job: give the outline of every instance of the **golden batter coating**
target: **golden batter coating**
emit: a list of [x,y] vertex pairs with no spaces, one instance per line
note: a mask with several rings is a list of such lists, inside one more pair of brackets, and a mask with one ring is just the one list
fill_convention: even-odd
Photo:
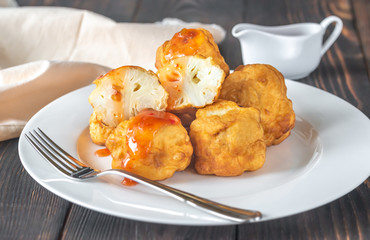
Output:
[[267,146],[278,144],[288,137],[295,124],[295,115],[291,100],[287,98],[287,90],[283,75],[276,69],[270,65],[262,64],[252,64],[250,65],[240,66],[231,74],[226,78],[221,89],[220,98],[236,102],[239,105],[245,107],[253,107],[260,110],[261,118],[261,123],[264,129],[264,138]]
[[105,142],[108,137],[110,134],[114,129],[114,127],[110,127],[106,125],[101,121],[98,120],[96,115],[95,111],[91,114],[89,122],[89,130],[91,139],[93,142],[94,143],[100,145],[105,145]]
[[205,58],[211,57],[215,63],[221,67],[227,76],[229,73],[229,67],[220,53],[219,49],[213,38],[212,34],[208,31],[202,28],[192,29],[188,29],[184,28],[179,32],[175,34],[171,40],[167,41],[157,49],[155,66],[158,70],[173,60],[179,57],[186,56],[192,56],[199,55]]
[[265,161],[266,151],[266,146],[263,137],[263,129],[260,123],[260,114],[258,110],[254,108],[244,108],[231,101],[220,100],[215,103],[197,111],[196,118],[190,126],[190,137],[193,144],[195,156],[195,162],[194,167],[199,174],[214,174],[220,176],[235,176],[240,175],[245,171],[253,171],[262,167]]
[[193,150],[188,134],[178,118],[174,115],[170,113],[151,110],[144,110],[136,116],[120,123],[106,141],[106,145],[110,152],[113,159],[112,164],[112,168],[117,169],[124,169],[153,180],[163,180],[172,176],[175,172],[184,170],[190,163]]

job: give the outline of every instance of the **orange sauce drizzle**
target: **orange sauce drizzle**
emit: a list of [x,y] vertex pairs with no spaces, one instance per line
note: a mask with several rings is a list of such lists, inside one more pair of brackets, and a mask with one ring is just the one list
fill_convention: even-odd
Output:
[[168,93],[169,94],[168,105],[167,109],[171,109],[175,106],[182,95],[184,81],[183,80],[184,74],[185,76],[184,70],[182,66],[178,64],[176,64],[174,69],[171,68],[171,71],[167,71],[161,72],[160,71],[159,76],[162,80],[163,78],[162,85]]
[[102,148],[104,149],[98,149],[97,152],[96,150],[94,154],[99,157],[106,157],[110,155],[111,154],[109,150],[106,148]]
[[169,53],[165,56],[166,60],[170,60],[178,57],[185,56],[191,56],[196,55],[199,49],[201,44],[205,41],[205,36],[201,30],[195,29],[184,29],[177,33],[176,33],[170,41]]
[[150,149],[153,138],[158,129],[166,125],[180,124],[179,118],[173,114],[167,112],[163,112],[152,110],[144,110],[135,117],[131,123],[128,128],[126,137],[129,151],[129,155],[130,161],[141,159],[146,157]]
[[[141,159],[145,159],[150,151],[153,138],[157,131],[162,127],[168,125],[175,125],[181,123],[180,119],[172,113],[156,111],[150,109],[146,109],[141,112],[133,118],[128,127],[126,134],[128,154],[124,158],[120,159],[113,159],[112,164],[112,168],[125,169],[123,170],[132,171],[135,166],[135,161],[139,161]],[[131,186],[137,184],[133,181],[125,178],[122,183],[127,186]]]
[[122,182],[121,183],[126,186],[134,186],[138,184],[138,183],[128,178],[124,178]]
[[122,97],[122,95],[120,91],[122,90],[122,87],[118,86],[113,84],[112,86],[113,90],[113,95],[112,93],[111,98],[113,101],[117,101],[117,102],[121,101]]

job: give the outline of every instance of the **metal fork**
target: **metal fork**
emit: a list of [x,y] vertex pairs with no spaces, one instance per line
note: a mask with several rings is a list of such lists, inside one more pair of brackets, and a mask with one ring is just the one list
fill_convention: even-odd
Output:
[[24,135],[29,142],[37,151],[41,155],[57,169],[72,179],[85,180],[108,174],[113,174],[125,177],[168,195],[180,201],[214,215],[237,223],[252,222],[258,221],[262,218],[262,214],[258,211],[247,210],[228,206],[185,192],[151,180],[130,172],[123,170],[112,169],[104,171],[95,170],[87,166],[66,152],[47,136],[41,129],[37,128]]

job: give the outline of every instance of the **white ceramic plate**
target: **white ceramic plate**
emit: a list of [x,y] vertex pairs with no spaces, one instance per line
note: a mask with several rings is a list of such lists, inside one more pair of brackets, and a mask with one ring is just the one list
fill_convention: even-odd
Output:
[[[275,219],[309,210],[330,202],[342,196],[358,186],[369,176],[370,170],[370,120],[356,108],[339,98],[326,92],[307,85],[287,80],[288,96],[292,99],[297,118],[296,125],[290,137],[279,145],[268,148],[266,162],[262,169],[254,172],[246,172],[242,176],[232,177],[200,176],[190,170],[175,174],[172,178],[162,182],[173,187],[235,207],[258,210],[263,213],[263,220]],[[115,216],[137,220],[168,224],[187,225],[215,225],[234,224],[203,212],[141,185],[126,187],[120,184],[121,179],[114,177],[106,177],[89,181],[74,181],[67,178],[56,170],[40,156],[29,144],[22,133],[19,143],[19,154],[24,167],[35,180],[50,191],[67,200],[90,209]],[[87,130],[89,118],[92,111],[87,99],[94,86],[89,86],[70,93],[56,100],[37,113],[26,125],[24,133],[38,126],[54,139],[57,143],[74,156],[80,156],[83,161],[96,168],[101,169],[110,168],[110,157],[100,158],[95,156],[94,152],[101,147],[95,145],[90,141]]]

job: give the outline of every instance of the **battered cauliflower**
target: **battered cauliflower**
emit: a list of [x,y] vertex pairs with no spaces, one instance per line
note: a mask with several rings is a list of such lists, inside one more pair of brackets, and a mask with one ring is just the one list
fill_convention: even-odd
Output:
[[96,87],[89,96],[89,101],[94,110],[94,117],[90,123],[90,134],[93,141],[97,144],[103,144],[104,140],[107,136],[106,129],[113,129],[122,121],[134,116],[140,111],[144,109],[149,108],[161,111],[166,109],[167,105],[168,94],[159,82],[157,75],[151,71],[147,71],[141,67],[131,66],[125,66],[112,70],[94,81]]
[[178,118],[173,114],[166,112],[160,112],[153,110],[144,110],[136,116],[120,123],[110,135],[106,142],[106,146],[109,150],[113,159],[112,164],[112,169],[123,169],[153,180],[163,180],[172,176],[175,171],[183,171],[190,163],[193,150],[188,134]]
[[193,107],[198,108],[214,102],[217,98],[224,78],[229,74],[229,67],[220,53],[219,49],[210,32],[202,28],[194,29],[183,29],[175,34],[171,40],[167,41],[157,49],[155,66],[158,70],[158,75],[161,83],[169,94],[169,97],[167,110],[181,112]]
[[178,57],[187,56],[192,56],[199,55],[205,58],[211,57],[216,64],[222,68],[226,75],[230,74],[229,73],[229,67],[220,53],[219,49],[213,38],[212,34],[208,31],[202,28],[194,29],[188,29],[184,28],[179,32],[175,34],[171,40],[167,41],[157,49],[155,65],[157,69],[161,69],[162,67]]
[[245,171],[253,171],[262,167],[265,161],[266,147],[263,137],[263,129],[260,123],[260,114],[258,110],[254,108],[244,108],[240,107],[235,103],[230,101],[220,100],[215,103],[197,111],[196,118],[190,125],[190,137],[193,144],[195,156],[195,162],[194,167],[199,174],[214,174],[220,176],[235,176],[240,175]]
[[231,74],[226,78],[221,89],[220,98],[236,102],[238,105],[245,107],[253,107],[260,110],[261,117],[261,121],[264,131],[264,138],[267,146],[278,144],[288,137],[295,124],[295,114],[292,105],[292,101],[287,98],[287,90],[283,75],[272,66],[264,64],[252,64],[250,65],[240,66]]

